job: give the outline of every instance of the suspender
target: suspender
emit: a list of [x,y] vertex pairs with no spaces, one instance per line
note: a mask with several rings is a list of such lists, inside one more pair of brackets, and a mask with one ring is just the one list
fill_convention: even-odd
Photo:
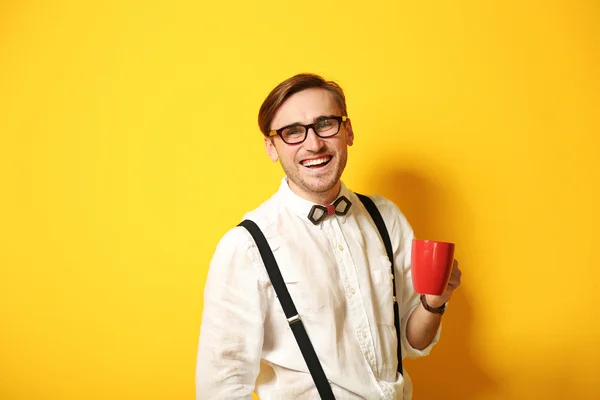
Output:
[[[293,333],[322,400],[335,400],[334,395],[304,326],[285,284],[279,268],[266,239],[258,226],[252,220],[244,220],[237,226],[242,226],[247,229],[255,241],[272,284]],[[371,216],[377,228],[384,243],[388,257],[391,263],[392,276],[395,278],[395,272],[392,245],[383,218],[372,200],[367,196],[356,193],[359,198]],[[395,326],[398,340],[397,352],[398,360],[398,372],[403,373],[402,364],[401,347],[399,323],[399,308],[396,299],[396,287],[394,278],[393,286]]]
[[331,400],[335,399],[334,395],[309,338],[301,319],[290,296],[274,257],[266,239],[258,226],[253,221],[245,220],[239,224],[248,230],[253,237],[256,243],[264,263],[271,282],[282,307],[291,329],[298,343],[299,347],[322,400]]
[[364,195],[356,193],[359,198],[371,216],[377,228],[384,243],[388,257],[391,263],[391,269],[393,280],[393,301],[395,326],[398,340],[397,347],[397,355],[398,361],[397,370],[402,376],[403,372],[402,361],[399,311],[398,301],[396,297],[396,292],[395,269],[392,245],[390,238],[383,219],[374,202],[368,197]]

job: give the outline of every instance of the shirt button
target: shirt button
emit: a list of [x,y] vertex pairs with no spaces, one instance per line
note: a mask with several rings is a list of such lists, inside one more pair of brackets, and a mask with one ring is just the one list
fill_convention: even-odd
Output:
[[366,338],[367,336],[368,335],[364,332],[362,332],[362,338]]
[[343,251],[344,247],[342,245],[338,245],[338,249],[341,251]]
[[350,288],[350,290],[349,290],[352,295],[354,295],[356,293],[354,288]]

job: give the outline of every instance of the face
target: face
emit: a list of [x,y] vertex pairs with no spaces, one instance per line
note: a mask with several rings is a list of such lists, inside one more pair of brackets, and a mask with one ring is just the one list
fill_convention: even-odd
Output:
[[[286,175],[292,191],[302,197],[317,203],[327,204],[334,200],[340,190],[340,179],[347,162],[347,146],[352,146],[354,137],[349,119],[341,124],[339,134],[328,138],[319,138],[312,129],[309,129],[306,140],[302,144],[288,145],[278,136],[265,139],[266,150],[271,160],[275,162],[279,160]],[[279,109],[275,115],[270,128],[276,129],[296,123],[309,124],[316,122],[320,117],[329,116],[341,116],[342,112],[331,93],[324,89],[316,88],[302,91],[290,96]]]

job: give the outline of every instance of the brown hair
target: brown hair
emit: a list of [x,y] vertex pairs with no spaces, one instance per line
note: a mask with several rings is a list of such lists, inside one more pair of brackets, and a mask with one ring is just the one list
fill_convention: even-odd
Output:
[[341,87],[336,83],[332,81],[327,81],[319,75],[307,73],[298,74],[282,82],[273,89],[266,98],[260,108],[258,116],[258,124],[261,131],[265,136],[268,136],[271,124],[275,114],[287,99],[294,94],[307,89],[316,88],[321,88],[327,90],[331,93],[341,109],[344,116],[346,116],[347,112],[345,96]]

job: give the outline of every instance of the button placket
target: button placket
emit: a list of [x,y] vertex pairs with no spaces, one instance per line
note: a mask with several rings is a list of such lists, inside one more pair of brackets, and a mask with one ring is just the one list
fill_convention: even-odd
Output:
[[350,253],[347,249],[349,248],[337,219],[331,219],[333,231],[332,239],[333,243],[337,243],[337,250],[335,255],[339,265],[344,265],[344,287],[351,296],[346,296],[350,312],[350,315],[356,330],[357,339],[364,356],[371,369],[371,373],[376,374],[378,370],[373,339],[370,333],[370,329],[367,316],[361,296],[353,296],[357,290],[353,288],[358,288],[358,279],[356,273],[356,268]]

